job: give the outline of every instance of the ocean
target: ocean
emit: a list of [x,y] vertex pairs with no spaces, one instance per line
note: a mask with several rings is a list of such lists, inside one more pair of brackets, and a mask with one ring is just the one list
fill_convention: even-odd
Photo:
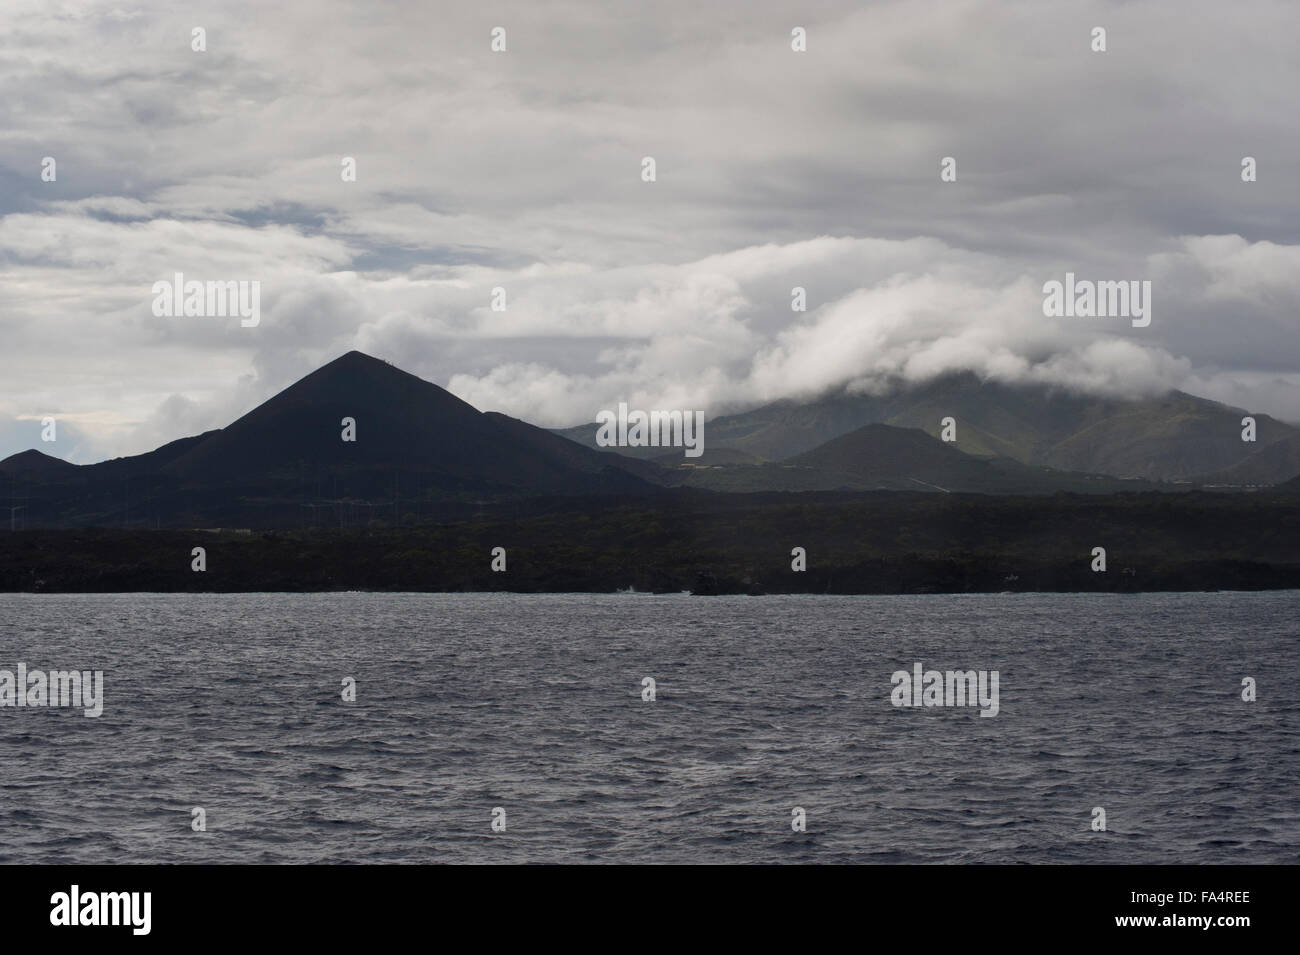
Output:
[[[0,863],[1293,863],[1300,859],[1300,592],[1263,593],[693,597],[686,595],[448,594],[0,595],[0,671],[102,670],[102,715],[86,717],[81,706],[0,706]],[[894,672],[911,673],[924,670],[997,672],[997,713],[981,705],[896,706]],[[1245,679],[1254,680],[1256,700],[1242,700]]]

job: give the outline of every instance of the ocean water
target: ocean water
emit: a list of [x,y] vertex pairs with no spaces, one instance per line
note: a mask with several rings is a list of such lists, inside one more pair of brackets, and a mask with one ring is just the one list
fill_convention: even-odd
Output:
[[[104,670],[103,714],[89,719],[80,709],[0,707],[0,863],[333,863],[421,862],[1274,863],[1300,860],[1300,593],[821,597],[817,596],[290,594],[214,595],[0,595],[0,668]],[[999,713],[981,718],[978,707],[895,707],[890,674],[919,662],[926,668],[999,671]],[[1257,701],[1241,700],[1243,676],[1257,681]],[[1107,832],[1091,831],[1094,806],[1105,809]],[[356,702],[341,699],[344,679],[356,680]],[[806,832],[790,827],[795,807],[805,810]],[[206,813],[206,832],[192,830],[193,808]],[[642,700],[644,677],[655,679],[655,700]],[[505,831],[491,829],[497,809],[504,810]]]

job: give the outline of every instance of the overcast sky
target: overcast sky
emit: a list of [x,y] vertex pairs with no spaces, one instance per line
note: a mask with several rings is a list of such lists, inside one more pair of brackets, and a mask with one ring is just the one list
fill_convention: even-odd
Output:
[[[475,405],[552,427],[592,420],[600,407],[693,408],[710,415],[843,384],[864,388],[956,370],[1130,395],[1174,387],[1300,422],[1300,126],[1295,123],[1300,9],[1294,2],[790,2],[731,0],[637,3],[470,2],[8,3],[0,5],[0,457],[32,446],[84,464],[224,425],[322,363],[355,347],[449,388]],[[1152,281],[1152,321],[1044,317],[1042,284],[1070,270],[1082,279]],[[152,284],[178,271],[191,279],[260,281],[261,324],[247,329],[236,318],[154,317]],[[58,417],[58,443],[40,442],[40,418]],[[791,287],[807,288],[807,312],[791,311]],[[1257,159],[1258,182],[1241,181],[1244,156]],[[939,180],[944,156],[956,159],[957,181]],[[506,312],[489,308],[495,286],[506,288]],[[807,52],[791,50],[793,28],[806,29]],[[357,181],[342,180],[342,158],[356,158]],[[655,157],[657,181],[642,181],[644,156]],[[1091,50],[1096,26],[1106,28],[1106,53]],[[42,181],[43,157],[56,159],[56,181]],[[206,52],[192,50],[193,28],[206,30]],[[496,26],[505,28],[506,52],[491,51]]]

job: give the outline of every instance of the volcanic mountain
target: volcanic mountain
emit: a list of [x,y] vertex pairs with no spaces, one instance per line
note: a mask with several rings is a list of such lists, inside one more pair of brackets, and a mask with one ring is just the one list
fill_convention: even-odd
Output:
[[[956,448],[976,457],[1010,459],[1033,467],[1156,481],[1203,482],[1255,457],[1237,478],[1248,476],[1254,483],[1277,483],[1295,475],[1293,455],[1281,448],[1266,455],[1263,450],[1284,439],[1300,437],[1300,430],[1270,417],[1176,391],[1157,397],[1130,399],[1091,396],[1040,385],[1011,385],[985,380],[963,372],[877,395],[835,392],[810,400],[782,400],[742,413],[709,419],[706,432],[708,450],[733,449],[770,461],[787,461],[871,423],[920,429],[938,438],[944,417],[956,419]],[[595,446],[595,424],[559,431],[578,443]],[[1257,420],[1257,442],[1241,442],[1242,418],[1251,413]],[[626,449],[625,453],[651,457],[662,452],[657,449]]]
[[[639,483],[595,453],[584,453],[543,430],[496,413],[483,413],[438,386],[354,350],[316,370],[222,430],[213,433],[161,467],[162,473],[188,480],[246,482],[251,478],[300,477],[321,472],[382,473],[405,470],[425,474],[431,482],[443,488],[548,493],[631,489]],[[352,421],[356,440],[344,440],[345,418]]]
[[985,458],[967,454],[922,430],[871,423],[783,461],[709,466],[678,465],[672,483],[719,491],[867,491],[884,490],[981,493],[986,494],[1047,494],[1065,491],[1096,494],[1126,490],[1173,489],[1168,485],[1155,485],[1140,481],[1125,481],[1102,475],[1062,471],[1028,465],[1010,458]]
[[133,522],[270,526],[295,523],[322,507],[332,512],[346,506],[353,522],[375,517],[400,520],[408,512],[429,514],[441,505],[523,497],[646,492],[653,486],[617,465],[622,459],[580,447],[547,431],[500,414],[480,412],[442,388],[354,350],[311,373],[223,429],[174,441],[150,453],[78,467],[31,450],[0,461],[0,472],[14,475],[11,493],[27,503],[27,522],[66,525]]
[[[1093,398],[1042,388],[1004,386],[962,374],[883,396],[838,394],[803,403],[787,401],[709,421],[705,455],[691,459],[661,448],[595,449],[594,426],[551,432],[504,415],[479,411],[444,389],[354,350],[321,367],[222,429],[173,441],[149,453],[79,467],[32,449],[0,462],[13,519],[29,526],[283,527],[348,526],[468,517],[530,498],[535,504],[596,496],[654,494],[663,486],[730,492],[900,490],[997,494],[1096,493],[1149,488],[1151,479],[1244,485],[1280,484],[1300,469],[1300,430],[1258,414],[1256,443],[1240,441],[1242,411],[1178,392],[1142,401]],[[956,442],[940,441],[941,421],[956,419]]]

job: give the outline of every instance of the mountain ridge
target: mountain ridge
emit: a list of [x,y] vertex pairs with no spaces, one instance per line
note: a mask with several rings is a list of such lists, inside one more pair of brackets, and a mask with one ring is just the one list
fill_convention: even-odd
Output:
[[[785,461],[868,424],[881,424],[920,429],[939,437],[945,417],[955,419],[956,447],[975,457],[1008,458],[1030,466],[1153,481],[1198,483],[1241,464],[1272,443],[1299,435],[1300,429],[1263,414],[1255,414],[1258,440],[1253,444],[1240,441],[1241,419],[1249,412],[1176,390],[1155,397],[1136,399],[1088,396],[1052,386],[998,384],[968,372],[938,377],[918,386],[895,389],[879,395],[851,394],[839,389],[808,401],[783,399],[743,412],[718,416],[707,421],[707,447],[740,451],[768,461]],[[1286,458],[1258,457],[1246,483],[1273,484],[1292,478]],[[560,429],[556,432],[585,445],[594,446],[595,424]],[[618,449],[630,456],[650,457],[649,449]]]
[[[972,375],[947,376],[924,387],[881,396],[834,393],[808,403],[787,400],[711,421],[703,456],[689,459],[662,447],[613,449],[584,446],[572,433],[595,442],[593,427],[550,431],[497,412],[482,412],[433,383],[354,349],[305,375],[223,428],[171,441],[147,453],[77,466],[32,448],[0,461],[16,510],[29,523],[67,526],[145,523],[198,526],[308,526],[327,514],[341,526],[375,521],[396,523],[473,513],[490,503],[540,497],[652,494],[674,488],[711,492],[914,491],[1022,495],[1180,489],[1145,475],[1174,473],[1186,488],[1198,468],[1223,485],[1253,487],[1290,482],[1300,470],[1300,430],[1257,414],[1258,444],[1240,441],[1240,410],[1179,392],[1142,400],[1105,399],[980,381]],[[955,418],[955,441],[939,440],[944,418]],[[879,419],[842,430],[863,417]],[[768,460],[753,449],[784,456]]]
[[33,450],[0,461],[0,472],[11,474],[16,497],[20,477],[28,519],[65,527],[132,520],[133,483],[136,516],[160,523],[290,521],[296,516],[315,518],[318,507],[347,513],[341,524],[381,513],[400,523],[404,504],[417,515],[473,506],[476,501],[544,495],[631,494],[652,492],[656,485],[619,466],[619,459],[589,450],[527,423],[496,413],[482,413],[441,387],[358,351],[350,351],[294,382],[225,427],[174,441],[144,454],[78,466]]

